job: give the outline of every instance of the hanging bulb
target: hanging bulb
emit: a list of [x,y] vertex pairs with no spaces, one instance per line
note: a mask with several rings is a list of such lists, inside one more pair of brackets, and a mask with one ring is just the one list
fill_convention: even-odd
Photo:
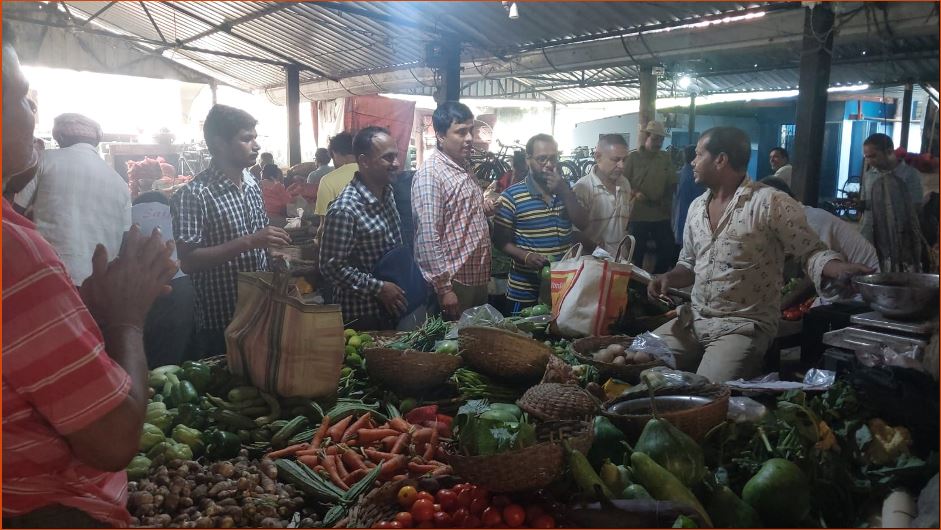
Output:
[[516,2],[514,2],[510,5],[509,12],[509,18],[514,20],[519,18],[518,8]]

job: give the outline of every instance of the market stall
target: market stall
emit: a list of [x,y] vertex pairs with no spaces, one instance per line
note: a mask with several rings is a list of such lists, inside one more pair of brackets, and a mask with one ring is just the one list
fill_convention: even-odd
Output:
[[825,527],[937,525],[937,385],[923,371],[895,366],[861,367],[842,374],[813,369],[802,382],[759,381],[722,385],[671,368],[672,360],[649,333],[564,339],[549,333],[549,314],[505,318],[490,306],[471,309],[455,324],[432,318],[415,332],[343,333],[345,355],[334,393],[323,398],[279,397],[251,384],[252,374],[234,375],[223,357],[152,370],[151,397],[138,457],[129,466],[131,512],[135,526],[178,527],[550,528],[555,527]]

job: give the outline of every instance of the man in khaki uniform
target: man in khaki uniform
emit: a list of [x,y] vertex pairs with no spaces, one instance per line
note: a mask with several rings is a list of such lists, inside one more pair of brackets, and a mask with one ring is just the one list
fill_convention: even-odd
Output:
[[624,170],[624,175],[629,181],[633,189],[635,198],[629,225],[629,233],[635,237],[637,247],[634,257],[635,265],[642,266],[646,247],[650,241],[654,242],[656,255],[654,273],[664,273],[672,264],[674,253],[673,234],[671,224],[672,200],[674,190],[677,183],[677,172],[668,153],[661,150],[666,133],[663,123],[651,120],[644,129],[646,138],[640,148],[629,155]]

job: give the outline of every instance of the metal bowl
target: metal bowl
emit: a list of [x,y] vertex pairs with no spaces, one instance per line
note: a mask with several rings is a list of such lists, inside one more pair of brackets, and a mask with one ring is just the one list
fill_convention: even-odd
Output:
[[882,273],[856,277],[853,280],[865,301],[875,310],[889,318],[909,319],[925,316],[937,305],[939,289],[939,275],[933,274],[907,273]]
[[[699,396],[669,395],[657,396],[654,399],[658,414],[682,411],[699,407],[706,405],[712,402],[710,398]],[[607,408],[607,412],[611,414],[626,415],[651,415],[651,404],[649,398],[639,398],[616,403]]]

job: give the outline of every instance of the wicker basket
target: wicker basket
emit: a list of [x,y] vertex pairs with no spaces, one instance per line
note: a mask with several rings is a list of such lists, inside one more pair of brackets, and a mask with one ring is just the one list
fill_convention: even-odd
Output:
[[590,418],[598,413],[600,403],[596,398],[578,385],[555,383],[544,383],[532,387],[517,401],[517,405],[523,410],[532,416],[543,421],[558,420],[574,420]]
[[554,421],[542,423],[537,427],[537,437],[540,442],[527,448],[486,456],[466,456],[453,452],[453,445],[444,457],[454,470],[455,474],[472,483],[483,486],[494,492],[514,492],[538,489],[548,486],[562,475],[565,465],[565,456],[563,441],[567,441],[571,448],[587,453],[591,446],[593,436],[591,423],[582,421]]
[[640,380],[640,373],[647,369],[658,366],[664,366],[663,362],[656,360],[646,363],[618,365],[618,364],[596,361],[592,357],[592,352],[602,349],[612,344],[623,343],[629,345],[633,341],[633,337],[625,335],[616,335],[614,336],[604,336],[590,337],[574,341],[572,345],[575,357],[585,364],[591,365],[597,369],[602,379],[615,378],[633,384],[638,384]]
[[[358,500],[350,510],[345,524],[335,528],[371,528],[378,522],[392,520],[396,514],[402,510],[397,500],[398,491],[405,486],[417,487],[419,483],[417,479],[408,478],[403,480],[388,482],[379,487],[374,489]],[[435,477],[440,486],[446,488],[451,488],[459,482],[456,477],[443,476]]]
[[[697,441],[702,441],[710,430],[726,420],[728,410],[730,391],[728,387],[723,385],[710,385],[705,388],[697,390],[672,389],[668,388],[655,392],[656,396],[671,395],[688,395],[706,397],[712,399],[710,403],[697,407],[676,411],[666,411],[658,410],[658,414],[661,418],[665,419]],[[617,397],[603,404],[603,414],[615,425],[621,429],[632,443],[639,437],[645,425],[653,416],[648,414],[617,414],[609,412],[610,408],[616,404],[628,399],[623,397]]]
[[446,383],[448,379],[462,364],[460,356],[412,350],[400,350],[388,348],[369,348],[364,350],[366,369],[370,379],[387,388],[405,393],[416,392],[439,386]]
[[465,359],[472,368],[486,375],[499,379],[517,382],[537,382],[543,375],[553,349],[540,342],[509,331],[485,327],[466,327],[459,331],[460,348]]

